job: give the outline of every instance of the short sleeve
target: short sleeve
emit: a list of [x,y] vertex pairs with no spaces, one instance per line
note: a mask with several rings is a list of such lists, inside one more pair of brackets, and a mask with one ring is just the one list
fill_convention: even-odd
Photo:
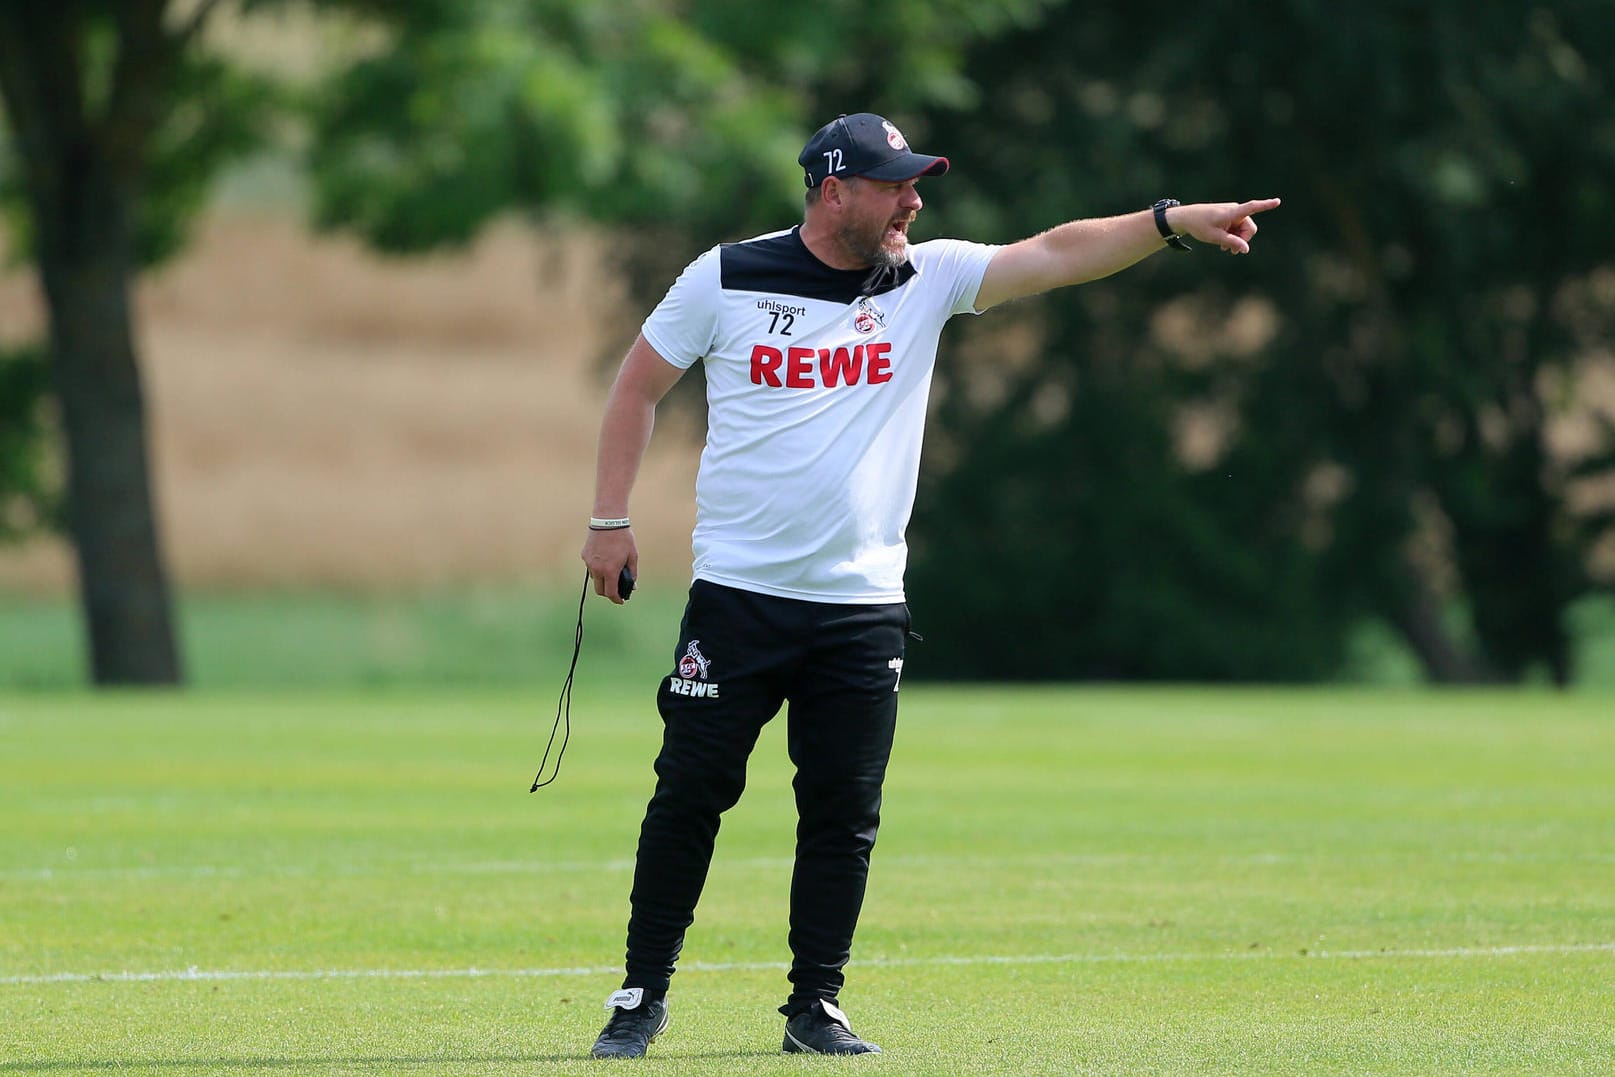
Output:
[[976,314],[975,301],[988,267],[1001,246],[951,239],[939,239],[917,245],[913,250],[920,258],[918,267],[935,285],[946,289],[949,302],[947,308],[949,316],[966,313]]
[[642,335],[655,351],[673,365],[685,370],[709,353],[715,342],[716,315],[721,295],[719,272],[719,248],[713,247],[687,266],[643,324]]

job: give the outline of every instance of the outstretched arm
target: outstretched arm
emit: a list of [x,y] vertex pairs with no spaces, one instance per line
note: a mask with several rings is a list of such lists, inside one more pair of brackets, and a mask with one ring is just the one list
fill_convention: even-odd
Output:
[[[629,496],[651,435],[656,406],[685,371],[662,358],[640,335],[628,351],[607,399],[599,439],[596,488],[592,516],[603,519],[627,519]],[[637,577],[637,548],[631,527],[617,530],[590,530],[580,555],[588,568],[596,593],[619,605],[623,601],[618,592],[618,576],[625,565]]]
[[[999,250],[990,264],[978,292],[975,307],[981,311],[1002,302],[1107,276],[1134,264],[1165,246],[1150,209],[1116,217],[1073,221]],[[1166,210],[1168,226],[1175,232],[1239,255],[1248,253],[1257,228],[1254,215],[1280,206],[1278,197],[1237,203],[1205,203],[1175,206]]]

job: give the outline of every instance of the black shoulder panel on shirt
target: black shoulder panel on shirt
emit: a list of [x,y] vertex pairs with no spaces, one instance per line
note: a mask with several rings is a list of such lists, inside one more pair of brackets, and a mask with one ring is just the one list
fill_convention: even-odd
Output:
[[795,228],[786,233],[757,240],[720,245],[721,286],[724,290],[758,292],[850,304],[862,296],[884,294],[906,283],[917,272],[910,262],[896,269],[841,270],[825,265],[809,252]]

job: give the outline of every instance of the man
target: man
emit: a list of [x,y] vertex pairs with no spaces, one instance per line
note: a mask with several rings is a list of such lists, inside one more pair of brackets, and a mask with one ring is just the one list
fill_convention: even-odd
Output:
[[619,575],[637,575],[637,550],[627,505],[660,399],[696,360],[705,364],[710,420],[698,476],[692,585],[671,672],[657,690],[665,734],[635,862],[624,986],[606,1002],[613,1015],[591,1051],[597,1057],[640,1057],[668,1024],[667,989],[707,873],[721,814],[739,800],[747,760],[762,727],[789,700],[787,740],[799,819],[788,940],[792,954],[783,1051],[855,1055],[880,1049],[854,1034],[837,1001],[863,896],[893,735],[909,620],[904,600],[905,532],[915,493],[926,404],[940,330],[951,316],[1114,273],[1187,236],[1234,253],[1248,253],[1257,215],[1280,201],[1181,205],[1170,199],[1121,217],[1074,221],[1013,245],[991,246],[944,239],[911,246],[906,233],[922,205],[915,181],[947,172],[948,159],[914,153],[896,127],[875,114],[841,116],[816,132],[799,156],[807,188],[803,224],[790,230],[713,248],[690,264],[644,324],[609,393],[600,436],[594,515],[582,554],[598,594],[620,604]]

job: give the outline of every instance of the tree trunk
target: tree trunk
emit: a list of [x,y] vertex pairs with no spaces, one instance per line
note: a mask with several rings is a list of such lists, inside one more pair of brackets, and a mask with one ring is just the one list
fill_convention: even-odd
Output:
[[182,677],[153,502],[145,405],[133,338],[130,298],[131,264],[128,242],[104,242],[106,236],[129,232],[125,200],[95,190],[101,185],[88,182],[82,204],[63,207],[71,219],[59,223],[70,233],[91,234],[102,228],[103,244],[61,244],[55,228],[41,230],[42,247],[40,260],[50,309],[52,367],[67,445],[69,521],[76,549],[83,611],[88,629],[92,677],[96,684],[178,684]]
[[1404,564],[1402,573],[1403,601],[1394,618],[1395,626],[1419,660],[1429,681],[1439,684],[1496,684],[1499,678],[1483,659],[1466,652],[1453,638],[1442,623],[1440,599],[1423,580],[1417,566]]
[[89,637],[91,674],[96,684],[177,684],[182,676],[152,502],[145,411],[131,321],[130,289],[135,267],[133,224],[145,163],[145,147],[164,104],[160,89],[174,59],[161,27],[166,0],[126,0],[109,10],[119,35],[112,84],[101,108],[93,108],[83,53],[93,31],[85,5],[61,1],[17,5],[0,1],[0,90],[15,134],[34,228],[35,254],[49,309],[51,368],[67,444],[69,516]]

